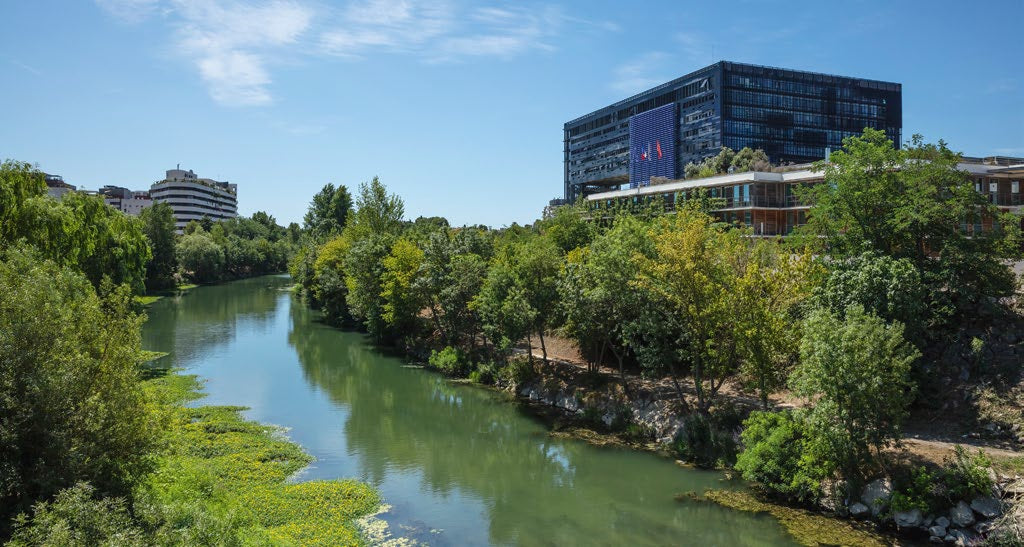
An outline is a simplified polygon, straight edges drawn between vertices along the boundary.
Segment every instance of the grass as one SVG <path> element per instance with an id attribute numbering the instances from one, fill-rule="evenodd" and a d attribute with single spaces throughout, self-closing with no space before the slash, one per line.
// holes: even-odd
<path id="1" fill-rule="evenodd" d="M 197 284 L 181 284 L 177 286 L 177 290 L 180 291 L 184 291 L 196 288 L 200 285 Z"/>
<path id="2" fill-rule="evenodd" d="M 200 383 L 195 377 L 173 373 L 146 380 L 146 388 L 162 408 L 168 434 L 166 448 L 158 458 L 156 471 L 138 488 L 137 497 L 161 509 L 161 537 L 174 543 L 344 545 L 358 545 L 364 542 L 354 521 L 375 511 L 380 504 L 378 494 L 366 484 L 349 480 L 314 481 L 289 484 L 288 479 L 313 460 L 299 446 L 285 437 L 282 429 L 244 419 L 241 414 L 245 407 L 229 406 L 186 407 L 184 403 L 201 398 Z"/>
<path id="3" fill-rule="evenodd" d="M 147 295 L 143 296 L 134 296 L 135 302 L 143 306 L 148 306 L 161 299 L 164 296 L 156 295 Z"/>
<path id="4" fill-rule="evenodd" d="M 828 545 L 859 546 L 884 546 L 889 544 L 883 537 L 854 522 L 832 518 L 809 511 L 766 502 L 759 499 L 749 492 L 737 491 L 709 490 L 702 496 L 684 494 L 677 496 L 677 500 L 710 501 L 731 509 L 761 514 L 769 514 L 778 520 L 791 536 L 800 544 L 809 546 Z"/>

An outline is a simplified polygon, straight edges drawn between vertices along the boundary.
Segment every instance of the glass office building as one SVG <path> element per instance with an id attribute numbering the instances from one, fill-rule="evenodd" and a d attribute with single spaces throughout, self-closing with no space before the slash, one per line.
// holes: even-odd
<path id="1" fill-rule="evenodd" d="M 672 179 L 681 177 L 686 164 L 717 154 L 722 145 L 738 150 L 747 147 L 764 149 L 772 163 L 806 163 L 824 158 L 829 150 L 840 149 L 843 138 L 862 132 L 865 127 L 883 129 L 898 147 L 902 139 L 902 84 L 721 61 L 564 124 L 564 197 L 571 202 L 580 196 L 615 189 L 626 183 L 633 187 L 648 185 L 651 172 Z M 662 162 L 671 155 L 672 165 L 649 169 L 636 162 Z M 675 122 L 667 125 L 661 119 L 664 111 L 671 111 Z M 658 116 L 640 116 L 657 108 Z M 641 134 L 643 142 L 632 142 Z"/>

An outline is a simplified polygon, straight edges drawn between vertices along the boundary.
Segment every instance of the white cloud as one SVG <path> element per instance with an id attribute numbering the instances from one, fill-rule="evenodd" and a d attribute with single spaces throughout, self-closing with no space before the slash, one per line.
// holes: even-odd
<path id="1" fill-rule="evenodd" d="M 137 23 L 149 17 L 157 10 L 160 0 L 96 0 L 96 3 L 104 10 L 116 18 L 127 23 Z"/>
<path id="2" fill-rule="evenodd" d="M 369 0 L 348 5 L 334 29 L 322 33 L 321 50 L 331 55 L 355 59 L 378 53 L 410 53 L 418 55 L 426 62 L 439 62 L 471 57 L 512 57 L 530 50 L 549 50 L 553 48 L 543 39 L 551 35 L 563 19 L 557 9 L 550 8 L 494 7 L 478 7 L 465 11 L 451 4 L 418 0 Z"/>
<path id="3" fill-rule="evenodd" d="M 267 87 L 272 82 L 266 66 L 268 55 L 277 48 L 295 43 L 299 36 L 309 27 L 313 14 L 312 10 L 293 2 L 279 0 L 260 4 L 252 4 L 234 1 L 172 0 L 178 17 L 176 49 L 194 63 L 215 101 L 230 106 L 250 106 L 270 103 L 272 99 Z"/>
<path id="4" fill-rule="evenodd" d="M 313 0 L 94 0 L 105 11 L 123 22 L 138 23 L 151 18 L 168 27 L 174 53 L 191 62 L 214 101 L 229 106 L 250 106 L 271 104 L 272 65 L 299 55 L 343 57 L 354 61 L 382 53 L 413 55 L 425 63 L 435 63 L 485 57 L 509 58 L 533 51 L 553 51 L 551 41 L 565 23 L 609 30 L 617 28 L 567 16 L 560 8 L 548 6 L 501 5 L 477 6 L 455 4 L 464 0 L 352 0 L 337 9 Z"/>
<path id="5" fill-rule="evenodd" d="M 616 91 L 632 95 L 667 81 L 671 78 L 664 76 L 665 68 L 670 57 L 666 52 L 654 51 L 639 55 L 633 60 L 618 66 L 614 71 L 613 79 L 610 85 Z"/>

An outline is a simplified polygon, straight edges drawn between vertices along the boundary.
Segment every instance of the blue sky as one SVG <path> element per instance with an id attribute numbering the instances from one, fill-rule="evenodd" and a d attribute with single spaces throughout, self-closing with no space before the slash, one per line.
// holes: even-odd
<path id="1" fill-rule="evenodd" d="M 405 199 L 407 216 L 444 215 L 456 224 L 531 222 L 545 203 L 562 192 L 562 123 L 644 89 L 722 59 L 901 82 L 904 87 L 904 134 L 944 140 L 968 155 L 1024 155 L 1024 76 L 1018 67 L 1024 47 L 1019 33 L 1024 1 L 832 2 L 566 2 L 562 3 L 375 0 L 365 2 L 204 0 L 5 1 L 0 9 L 0 93 L 4 123 L 0 124 L 0 157 L 28 161 L 90 190 L 109 183 L 143 190 L 178 163 L 202 176 L 239 183 L 240 212 L 268 211 L 284 222 L 300 220 L 312 195 L 328 181 L 354 188 L 375 175 Z"/>

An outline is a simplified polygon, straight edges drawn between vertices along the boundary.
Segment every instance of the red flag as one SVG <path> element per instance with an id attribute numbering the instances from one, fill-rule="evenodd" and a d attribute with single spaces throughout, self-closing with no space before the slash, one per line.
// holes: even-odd
<path id="1" fill-rule="evenodd" d="M 662 150 L 660 145 L 660 141 L 656 141 L 656 145 L 657 155 L 658 159 L 662 159 Z"/>

